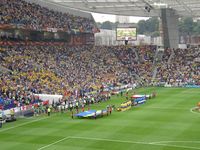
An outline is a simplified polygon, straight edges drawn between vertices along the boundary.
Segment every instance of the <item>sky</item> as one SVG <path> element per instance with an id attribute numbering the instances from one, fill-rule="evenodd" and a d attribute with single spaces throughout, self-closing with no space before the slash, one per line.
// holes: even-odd
<path id="1" fill-rule="evenodd" d="M 96 22 L 105 22 L 106 21 L 115 22 L 115 15 L 104 14 L 96 13 L 92 13 L 93 16 Z M 146 20 L 149 18 L 147 17 L 135 17 L 131 16 L 130 18 L 130 22 L 132 23 L 136 23 L 140 20 Z"/>

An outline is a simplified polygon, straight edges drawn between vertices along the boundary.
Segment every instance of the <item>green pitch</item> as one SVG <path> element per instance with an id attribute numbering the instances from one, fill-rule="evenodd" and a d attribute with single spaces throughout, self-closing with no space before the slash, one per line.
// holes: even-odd
<path id="1" fill-rule="evenodd" d="M 134 90 L 137 94 L 149 94 L 155 90 L 157 94 L 157 97 L 148 101 L 146 104 L 140 106 L 124 112 L 113 112 L 110 116 L 97 119 L 98 120 L 84 119 L 71 119 L 69 113 L 61 114 L 60 113 L 54 114 L 50 117 L 45 116 L 35 117 L 27 119 L 21 119 L 16 122 L 5 124 L 1 130 L 0 128 L 0 150 L 200 150 L 200 113 L 191 111 L 191 108 L 195 107 L 200 100 L 200 89 L 178 88 L 142 88 Z M 113 96 L 111 100 L 100 104 L 96 104 L 92 106 L 92 109 L 101 109 L 106 107 L 106 105 L 111 104 L 119 105 L 126 98 L 119 96 Z"/>

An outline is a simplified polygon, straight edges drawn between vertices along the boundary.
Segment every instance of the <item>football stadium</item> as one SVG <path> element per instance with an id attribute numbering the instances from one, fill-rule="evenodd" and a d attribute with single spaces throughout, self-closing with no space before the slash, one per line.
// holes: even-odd
<path id="1" fill-rule="evenodd" d="M 200 150 L 200 0 L 194 0 L 70 0 L 0 0 L 0 115 L 0 150 L 107 150 Z"/>

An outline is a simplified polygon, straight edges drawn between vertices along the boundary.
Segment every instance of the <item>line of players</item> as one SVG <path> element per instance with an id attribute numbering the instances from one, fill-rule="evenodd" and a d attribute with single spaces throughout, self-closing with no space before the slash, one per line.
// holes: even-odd
<path id="1" fill-rule="evenodd" d="M 98 103 L 106 101 L 110 99 L 110 95 L 107 96 L 101 96 L 100 98 L 96 98 L 92 97 L 89 99 L 84 99 L 68 101 L 58 102 L 54 103 L 53 101 L 53 104 L 45 106 L 39 105 L 38 106 L 34 108 L 34 115 L 38 115 L 46 113 L 47 113 L 49 117 L 51 113 L 54 112 L 59 112 L 63 113 L 69 111 L 74 114 L 74 110 L 77 114 L 78 113 L 82 111 L 83 113 L 86 109 L 87 106 L 87 110 L 90 110 L 90 106 L 93 104 L 98 104 Z"/>
<path id="2" fill-rule="evenodd" d="M 71 113 L 71 117 L 73 120 L 75 112 L 77 113 L 86 111 L 86 105 L 87 107 L 88 112 L 90 109 L 91 104 L 95 104 L 93 103 L 88 103 L 90 102 L 83 104 L 82 102 L 81 106 L 78 101 L 77 101 L 74 106 L 71 102 L 69 105 L 70 106 L 66 108 L 65 105 L 59 105 L 58 107 L 54 107 L 50 106 L 47 108 L 47 113 L 49 117 L 52 111 L 56 112 L 60 112 L 63 113 L 69 111 Z M 114 108 L 114 106 L 108 105 L 106 108 L 107 112 L 107 116 L 112 113 L 112 111 Z M 97 117 L 96 113 L 95 111 L 94 119 L 98 118 Z M 103 113 L 101 116 L 103 117 Z"/>

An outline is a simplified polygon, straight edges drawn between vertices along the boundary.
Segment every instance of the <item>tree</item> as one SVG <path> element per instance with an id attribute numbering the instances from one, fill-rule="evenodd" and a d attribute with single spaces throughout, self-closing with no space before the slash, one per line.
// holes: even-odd
<path id="1" fill-rule="evenodd" d="M 102 23 L 101 28 L 101 29 L 105 29 L 112 30 L 112 23 L 110 21 L 106 21 Z"/>
<path id="2" fill-rule="evenodd" d="M 140 34 L 144 34 L 146 31 L 146 25 L 145 20 L 140 20 L 137 25 L 138 27 L 138 33 Z"/>
<path id="3" fill-rule="evenodd" d="M 159 27 L 159 22 L 157 18 L 155 17 L 151 17 L 153 18 L 149 18 L 149 19 L 145 21 L 146 20 L 140 20 L 138 23 L 138 33 L 141 34 L 146 34 L 146 33 L 150 34 L 156 31 L 158 31 Z"/>
<path id="4" fill-rule="evenodd" d="M 178 25 L 180 34 L 183 35 L 191 35 L 193 31 L 193 29 L 194 23 L 192 18 L 190 17 L 186 17 L 188 18 L 183 18 L 180 20 Z"/>
<path id="5" fill-rule="evenodd" d="M 200 20 L 196 23 L 195 24 L 195 25 L 193 29 L 193 33 L 196 35 L 200 35 Z"/>
<path id="6" fill-rule="evenodd" d="M 154 17 L 151 17 L 153 18 L 148 18 L 150 19 L 146 20 L 146 24 L 147 32 L 151 33 L 157 31 L 158 31 L 159 25 L 159 23 L 158 18 Z"/>
<path id="7" fill-rule="evenodd" d="M 143 34 L 150 35 L 154 37 L 159 36 L 159 21 L 157 17 L 152 17 L 145 21 L 146 20 L 140 20 L 137 24 L 137 30 L 138 34 Z M 185 18 L 181 18 L 178 23 L 178 25 L 180 36 L 193 35 L 191 34 L 199 35 L 200 33 L 200 21 L 196 22 L 193 21 L 193 18 L 189 17 Z M 108 21 L 101 23 L 97 23 L 98 27 L 102 29 L 115 30 L 117 27 L 119 23 L 117 22 L 114 23 L 109 21 Z"/>
<path id="8" fill-rule="evenodd" d="M 159 31 L 155 31 L 151 33 L 152 38 L 153 37 L 157 37 L 160 36 L 160 32 Z"/>
<path id="9" fill-rule="evenodd" d="M 96 23 L 98 28 L 101 28 L 102 24 L 103 23 L 98 22 Z"/>

